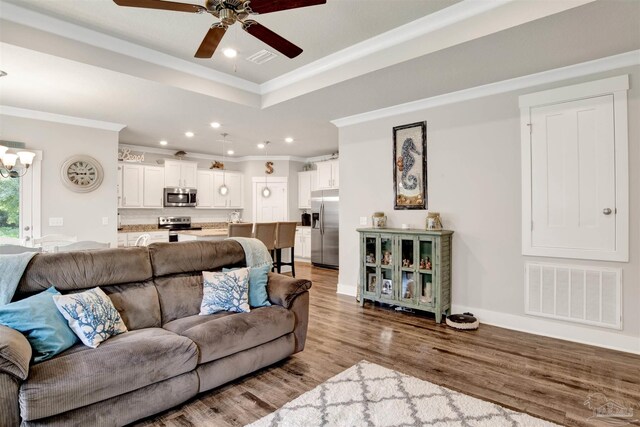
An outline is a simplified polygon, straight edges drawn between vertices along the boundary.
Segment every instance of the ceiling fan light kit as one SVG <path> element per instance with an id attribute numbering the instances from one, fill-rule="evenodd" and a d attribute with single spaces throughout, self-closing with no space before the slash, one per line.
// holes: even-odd
<path id="1" fill-rule="evenodd" d="M 220 20 L 211 26 L 195 54 L 195 58 L 211 58 L 215 52 L 228 27 L 239 21 L 244 31 L 250 34 L 286 56 L 293 59 L 302 53 L 302 49 L 254 20 L 248 19 L 249 15 L 256 15 L 298 8 L 325 4 L 327 0 L 207 0 L 205 6 L 160 0 L 113 0 L 117 5 L 122 6 L 173 11 L 202 14 L 208 13 Z"/>

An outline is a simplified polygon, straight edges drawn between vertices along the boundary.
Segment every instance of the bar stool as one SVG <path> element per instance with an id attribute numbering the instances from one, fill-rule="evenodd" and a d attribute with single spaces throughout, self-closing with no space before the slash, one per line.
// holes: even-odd
<path id="1" fill-rule="evenodd" d="M 253 223 L 230 223 L 228 226 L 228 237 L 252 237 Z"/>
<path id="2" fill-rule="evenodd" d="M 263 242 L 271 254 L 273 259 L 275 244 L 275 239 L 277 222 L 266 222 L 264 223 L 255 223 L 254 238 L 255 238 Z"/>
<path id="3" fill-rule="evenodd" d="M 278 273 L 280 273 L 282 265 L 289 265 L 292 269 L 292 276 L 295 277 L 295 261 L 294 254 L 295 236 L 297 224 L 296 222 L 278 222 L 276 229 L 276 237 L 275 242 L 276 260 L 275 265 Z M 282 249 L 285 249 L 290 247 L 290 262 L 282 262 Z"/>

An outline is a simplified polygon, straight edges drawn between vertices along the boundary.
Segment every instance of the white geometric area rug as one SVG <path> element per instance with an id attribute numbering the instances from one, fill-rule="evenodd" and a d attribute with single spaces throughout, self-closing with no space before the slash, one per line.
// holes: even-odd
<path id="1" fill-rule="evenodd" d="M 558 426 L 555 424 L 450 390 L 431 383 L 364 361 L 357 364 L 290 402 L 275 412 L 249 425 L 249 427 L 298 427 L 329 426 L 351 427 L 362 426 L 389 427 L 422 426 L 455 427 L 509 427 L 520 426 L 527 427 Z"/>

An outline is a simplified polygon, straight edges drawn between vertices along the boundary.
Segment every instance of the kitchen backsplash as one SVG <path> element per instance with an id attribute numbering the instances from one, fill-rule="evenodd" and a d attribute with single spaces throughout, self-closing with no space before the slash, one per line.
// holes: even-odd
<path id="1" fill-rule="evenodd" d="M 176 208 L 152 209 L 119 209 L 120 219 L 120 225 L 126 225 L 149 224 L 157 224 L 159 216 L 190 216 L 193 223 L 226 222 L 232 210 L 222 210 L 218 211 L 204 210 L 192 208 L 186 208 L 174 207 Z M 241 216 L 243 220 L 245 219 L 243 210 L 240 210 Z"/>

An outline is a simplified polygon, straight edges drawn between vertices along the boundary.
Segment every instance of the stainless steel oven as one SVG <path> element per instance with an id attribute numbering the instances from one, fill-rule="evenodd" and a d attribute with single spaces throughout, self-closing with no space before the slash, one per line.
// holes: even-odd
<path id="1" fill-rule="evenodd" d="M 164 188 L 164 207 L 195 207 L 197 200 L 196 198 L 197 194 L 197 190 L 194 188 Z"/>

